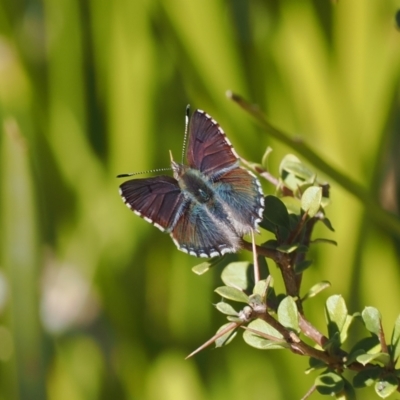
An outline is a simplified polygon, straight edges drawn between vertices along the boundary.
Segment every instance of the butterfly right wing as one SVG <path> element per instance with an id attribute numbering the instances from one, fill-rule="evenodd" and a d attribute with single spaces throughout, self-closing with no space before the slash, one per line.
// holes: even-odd
<path id="1" fill-rule="evenodd" d="M 120 194 L 125 204 L 133 211 L 147 221 L 151 223 L 162 231 L 169 232 L 173 229 L 185 206 L 186 201 L 177 181 L 173 178 L 168 176 L 159 176 L 150 178 L 129 180 L 120 185 Z"/>
<path id="2" fill-rule="evenodd" d="M 196 110 L 190 118 L 189 127 L 189 135 L 188 139 L 187 156 L 189 166 L 199 170 L 206 175 L 213 179 L 239 165 L 239 158 L 219 124 L 210 116 L 202 110 Z"/>

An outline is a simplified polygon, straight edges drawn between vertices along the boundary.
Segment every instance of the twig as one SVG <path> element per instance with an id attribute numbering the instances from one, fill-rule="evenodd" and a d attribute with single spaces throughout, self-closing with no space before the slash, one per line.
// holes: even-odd
<path id="1" fill-rule="evenodd" d="M 380 207 L 375 198 L 372 197 L 367 189 L 331 165 L 316 153 L 300 138 L 292 138 L 286 133 L 280 130 L 269 123 L 258 106 L 251 104 L 238 95 L 228 91 L 226 96 L 233 100 L 241 107 L 253 116 L 263 129 L 272 137 L 287 145 L 318 168 L 322 172 L 334 180 L 351 194 L 360 200 L 368 211 L 368 216 L 378 225 L 400 237 L 400 219 L 396 215 L 389 213 Z"/>

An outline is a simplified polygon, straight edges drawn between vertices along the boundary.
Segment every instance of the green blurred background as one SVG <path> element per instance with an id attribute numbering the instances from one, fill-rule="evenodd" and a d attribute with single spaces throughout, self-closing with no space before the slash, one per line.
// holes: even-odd
<path id="1" fill-rule="evenodd" d="M 304 376 L 307 359 L 281 351 L 262 352 L 244 345 L 240 337 L 225 349 L 207 349 L 186 362 L 183 358 L 215 333 L 224 320 L 211 305 L 219 299 L 212 292 L 220 283 L 218 269 L 198 278 L 190 269 L 200 261 L 177 251 L 171 239 L 127 210 L 119 196 L 117 174 L 169 166 L 169 149 L 180 160 L 186 104 L 206 110 L 222 125 L 240 155 L 258 163 L 268 145 L 274 148 L 268 167 L 276 176 L 282 155 L 296 151 L 271 140 L 240 108 L 224 96 L 227 88 L 241 94 L 264 109 L 270 121 L 289 133 L 303 137 L 324 159 L 365 187 L 387 209 L 397 213 L 399 202 L 399 116 L 400 34 L 394 23 L 399 0 L 296 1 L 188 0 L 0 0 L 0 162 L 1 166 L 0 229 L 0 399 L 92 400 L 96 399 L 185 400 L 299 399 L 312 384 L 315 376 Z M 352 313 L 368 305 L 380 308 L 387 336 L 400 310 L 399 238 L 368 220 L 369 209 L 331 180 L 332 203 L 327 213 L 337 232 L 332 233 L 322 226 L 315 234 L 339 241 L 338 247 L 323 245 L 313 250 L 315 264 L 305 273 L 304 290 L 319 280 L 328 279 L 333 286 L 305 308 L 311 320 L 323 330 L 323 302 L 329 294 L 342 293 Z M 360 393 L 363 399 L 376 398 L 367 388 Z M 265 182 L 264 193 L 273 193 L 273 188 Z M 271 264 L 271 270 L 280 286 L 277 270 Z"/>

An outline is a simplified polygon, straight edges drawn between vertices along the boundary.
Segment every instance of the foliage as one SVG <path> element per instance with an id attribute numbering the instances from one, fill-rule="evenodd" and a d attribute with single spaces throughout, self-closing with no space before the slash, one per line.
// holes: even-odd
<path id="1" fill-rule="evenodd" d="M 314 391 L 340 399 L 356 399 L 355 389 L 373 385 L 378 396 L 383 399 L 396 392 L 400 384 L 400 369 L 396 369 L 400 347 L 399 314 L 392 331 L 391 341 L 388 345 L 382 326 L 382 316 L 375 307 L 365 307 L 362 313 L 349 314 L 346 303 L 341 295 L 332 295 L 325 301 L 326 336 L 309 321 L 304 310 L 304 302 L 320 293 L 331 285 L 325 280 L 312 286 L 304 296 L 300 296 L 303 274 L 311 264 L 306 258 L 312 246 L 321 242 L 335 243 L 327 239 L 311 239 L 316 223 L 326 221 L 325 209 L 329 202 L 329 185 L 318 181 L 315 175 L 295 155 L 286 155 L 280 166 L 280 178 L 276 179 L 260 166 L 255 167 L 259 173 L 275 184 L 278 197 L 269 195 L 265 199 L 265 210 L 261 227 L 273 234 L 274 238 L 257 246 L 253 264 L 246 262 L 231 262 L 222 271 L 221 278 L 225 285 L 214 290 L 223 299 L 215 306 L 231 322 L 220 327 L 215 336 L 189 356 L 192 356 L 213 342 L 219 347 L 231 343 L 238 330 L 244 330 L 243 339 L 247 344 L 260 350 L 287 349 L 296 354 L 308 357 L 310 366 L 307 372 L 321 370 L 304 399 L 308 398 Z M 349 330 L 356 320 L 363 321 L 365 337 L 355 340 L 351 350 L 346 351 L 344 347 L 349 338 Z M 267 259 L 273 260 L 280 272 L 284 283 L 284 293 L 276 293 L 273 279 L 268 267 Z M 202 264 L 192 269 L 200 275 L 210 270 Z M 282 199 L 292 198 L 287 209 Z M 349 371 L 353 373 L 352 384 L 346 377 Z M 230 302 L 245 303 L 233 307 Z M 329 221 L 325 226 L 334 231 Z M 246 242 L 245 247 L 251 250 L 251 244 Z M 308 343 L 307 338 L 311 340 L 313 347 Z M 266 279 L 259 279 L 263 274 Z"/>

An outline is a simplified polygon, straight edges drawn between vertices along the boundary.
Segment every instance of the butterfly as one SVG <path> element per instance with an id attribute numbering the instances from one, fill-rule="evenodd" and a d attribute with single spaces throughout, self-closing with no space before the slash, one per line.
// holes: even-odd
<path id="1" fill-rule="evenodd" d="M 169 233 L 178 249 L 195 257 L 214 257 L 229 253 L 237 252 L 242 246 L 242 236 L 257 230 L 258 224 L 262 219 L 264 204 L 264 198 L 260 182 L 252 173 L 239 165 L 239 157 L 222 129 L 214 119 L 202 110 L 195 110 L 189 121 L 189 106 L 187 107 L 185 138 L 188 134 L 187 165 L 173 161 L 171 156 L 171 166 L 174 177 L 161 175 L 149 178 L 128 180 L 120 186 L 120 194 L 125 204 L 138 215 L 164 232 Z M 130 176 L 123 174 L 118 177 Z"/>

